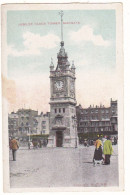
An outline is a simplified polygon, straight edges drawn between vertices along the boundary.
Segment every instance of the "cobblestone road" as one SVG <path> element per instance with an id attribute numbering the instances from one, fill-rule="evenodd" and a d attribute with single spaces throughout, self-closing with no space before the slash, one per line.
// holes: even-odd
<path id="1" fill-rule="evenodd" d="M 42 187 L 71 187 L 73 186 L 78 187 L 78 186 L 82 187 L 92 186 L 90 187 L 99 186 L 118 186 L 118 157 L 117 146 L 113 146 L 114 152 L 111 158 L 111 165 L 99 165 L 94 167 L 92 162 L 94 151 L 94 145 L 86 148 L 67 149 L 63 148 L 45 148 L 34 150 L 29 150 L 24 148 L 20 148 L 17 152 L 17 161 L 12 161 L 12 156 L 10 150 L 10 183 L 11 187 L 16 188 L 22 187 L 26 188 L 35 187 L 35 188 Z"/>

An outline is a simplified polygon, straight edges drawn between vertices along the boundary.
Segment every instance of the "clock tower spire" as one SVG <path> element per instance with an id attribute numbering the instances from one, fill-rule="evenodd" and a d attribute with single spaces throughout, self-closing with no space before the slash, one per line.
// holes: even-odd
<path id="1" fill-rule="evenodd" d="M 61 17 L 61 42 L 63 42 L 63 16 L 64 14 L 62 10 L 59 12 L 59 14 Z"/>
<path id="2" fill-rule="evenodd" d="M 54 68 L 54 65 L 52 60 L 51 59 L 50 72 L 50 131 L 48 141 L 48 147 L 77 147 L 78 143 L 77 129 L 76 116 L 76 110 L 75 83 L 75 69 L 74 62 L 73 62 L 71 67 L 68 60 L 68 56 L 64 49 L 63 32 L 63 11 L 60 11 L 59 14 L 61 17 L 61 39 L 60 46 L 61 46 L 58 54 L 57 55 L 57 60 L 58 60 L 56 68 Z"/>
<path id="3" fill-rule="evenodd" d="M 63 34 L 63 15 L 64 15 L 63 11 L 60 11 L 59 14 L 61 17 L 61 40 L 60 45 L 61 47 L 58 54 L 57 55 L 58 60 L 57 69 L 65 70 L 70 65 L 68 60 L 68 56 L 66 52 L 65 51 L 64 47 Z"/>

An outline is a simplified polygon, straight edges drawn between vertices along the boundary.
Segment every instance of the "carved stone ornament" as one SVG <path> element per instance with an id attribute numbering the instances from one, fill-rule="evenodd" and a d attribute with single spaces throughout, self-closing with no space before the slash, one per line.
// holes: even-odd
<path id="1" fill-rule="evenodd" d="M 70 86 L 70 91 L 73 92 L 74 92 L 74 81 L 71 81 Z"/>

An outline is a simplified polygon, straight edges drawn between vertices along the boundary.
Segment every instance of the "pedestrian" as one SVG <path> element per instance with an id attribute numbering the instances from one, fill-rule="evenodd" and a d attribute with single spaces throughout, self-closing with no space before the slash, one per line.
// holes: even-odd
<path id="1" fill-rule="evenodd" d="M 90 140 L 88 138 L 87 142 L 87 146 L 88 148 L 90 144 Z"/>
<path id="2" fill-rule="evenodd" d="M 87 145 L 87 140 L 85 138 L 84 143 L 85 148 Z"/>
<path id="3" fill-rule="evenodd" d="M 115 136 L 114 138 L 114 145 L 118 144 L 117 143 L 117 140 Z"/>
<path id="4" fill-rule="evenodd" d="M 95 166 L 95 164 L 99 164 L 103 163 L 102 150 L 102 142 L 100 137 L 98 134 L 97 139 L 95 143 L 95 148 L 94 157 L 93 160 Z"/>
<path id="5" fill-rule="evenodd" d="M 41 148 L 42 147 L 41 140 L 39 140 L 39 147 Z"/>
<path id="6" fill-rule="evenodd" d="M 13 161 L 16 161 L 16 152 L 19 147 L 19 143 L 18 142 L 15 138 L 14 136 L 10 142 L 10 147 L 12 150 Z"/>
<path id="7" fill-rule="evenodd" d="M 30 149 L 31 143 L 32 142 L 28 141 L 28 149 Z"/>
<path id="8" fill-rule="evenodd" d="M 107 140 L 107 136 L 105 135 L 102 139 L 102 140 L 103 146 L 106 140 Z"/>
<path id="9" fill-rule="evenodd" d="M 110 136 L 107 136 L 107 140 L 104 142 L 103 149 L 103 154 L 105 155 L 105 159 L 104 163 L 105 165 L 109 165 L 110 163 L 110 158 L 113 152 L 112 143 L 110 139 Z"/>
<path id="10" fill-rule="evenodd" d="M 112 145 L 114 145 L 114 137 L 111 138 Z"/>

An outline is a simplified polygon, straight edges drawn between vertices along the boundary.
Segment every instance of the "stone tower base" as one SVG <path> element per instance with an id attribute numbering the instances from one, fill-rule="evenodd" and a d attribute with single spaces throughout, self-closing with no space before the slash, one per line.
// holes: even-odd
<path id="1" fill-rule="evenodd" d="M 56 137 L 54 136 L 49 136 L 48 141 L 47 147 L 52 148 L 52 147 L 56 147 L 71 148 L 77 148 L 79 145 L 79 141 L 78 137 L 74 138 L 69 138 L 71 137 L 67 136 L 64 138 L 61 146 L 57 146 Z"/>

